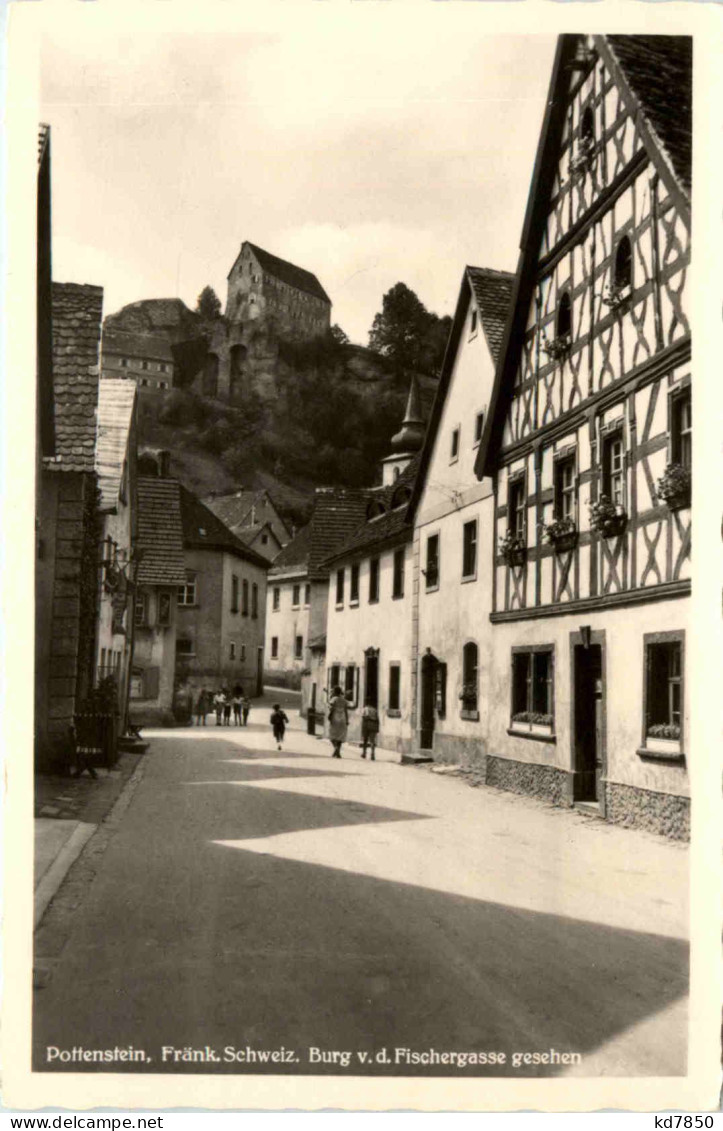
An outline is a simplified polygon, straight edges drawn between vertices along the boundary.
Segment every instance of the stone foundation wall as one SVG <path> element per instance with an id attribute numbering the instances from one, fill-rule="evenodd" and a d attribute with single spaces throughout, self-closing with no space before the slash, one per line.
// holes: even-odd
<path id="1" fill-rule="evenodd" d="M 605 786 L 606 800 L 606 817 L 609 822 L 628 827 L 640 828 L 678 840 L 688 840 L 690 836 L 690 800 L 684 797 L 645 790 L 617 783 L 607 782 Z"/>
<path id="2" fill-rule="evenodd" d="M 447 764 L 457 764 L 465 768 L 471 768 L 485 770 L 486 760 L 484 744 L 478 739 L 456 735 L 452 735 L 435 732 L 434 737 L 433 753 L 435 761 Z"/>
<path id="3" fill-rule="evenodd" d="M 568 776 L 565 772 L 554 767 L 531 763 L 525 763 L 489 755 L 486 759 L 486 784 L 501 789 L 517 793 L 535 796 L 559 806 L 570 806 L 569 795 Z"/>

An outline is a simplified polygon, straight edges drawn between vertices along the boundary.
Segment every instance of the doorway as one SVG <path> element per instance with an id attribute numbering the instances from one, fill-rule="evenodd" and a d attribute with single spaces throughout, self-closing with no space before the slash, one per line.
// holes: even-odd
<path id="1" fill-rule="evenodd" d="M 365 684 L 364 705 L 378 708 L 379 656 L 379 649 L 369 648 L 365 652 Z"/>
<path id="2" fill-rule="evenodd" d="M 604 654 L 602 642 L 574 642 L 572 648 L 574 689 L 573 704 L 574 764 L 574 800 L 598 803 L 604 799 L 605 753 L 605 715 Z"/>
<path id="3" fill-rule="evenodd" d="M 421 668 L 420 721 L 420 749 L 433 749 L 435 717 L 436 678 L 438 663 L 437 659 L 430 652 L 422 657 Z"/>

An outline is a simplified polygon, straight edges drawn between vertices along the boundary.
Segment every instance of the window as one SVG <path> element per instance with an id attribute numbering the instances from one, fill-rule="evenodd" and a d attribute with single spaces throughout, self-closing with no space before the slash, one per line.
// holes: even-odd
<path id="1" fill-rule="evenodd" d="M 581 121 L 580 134 L 581 144 L 584 149 L 588 149 L 592 147 L 595 139 L 594 116 L 592 106 L 587 106 L 583 113 Z"/>
<path id="2" fill-rule="evenodd" d="M 239 580 L 237 575 L 232 575 L 231 613 L 238 613 L 239 609 L 238 603 L 239 599 Z"/>
<path id="3" fill-rule="evenodd" d="M 357 670 L 355 665 L 347 665 L 344 674 L 344 685 L 343 690 L 345 697 L 350 704 L 356 705 L 356 698 Z"/>
<path id="4" fill-rule="evenodd" d="M 404 581 L 405 551 L 403 547 L 394 552 L 393 565 L 393 589 L 392 594 L 393 598 L 401 598 L 404 594 Z"/>
<path id="5" fill-rule="evenodd" d="M 462 667 L 462 687 L 461 696 L 463 716 L 478 715 L 478 645 L 474 642 L 468 642 L 463 646 Z"/>
<path id="6" fill-rule="evenodd" d="M 350 603 L 358 604 L 359 600 L 359 579 L 360 567 L 358 563 L 356 563 L 351 566 L 350 575 Z"/>
<path id="7" fill-rule="evenodd" d="M 147 594 L 143 593 L 137 593 L 134 610 L 134 620 L 137 627 L 145 626 L 147 622 L 147 613 L 148 601 Z"/>
<path id="8" fill-rule="evenodd" d="M 196 604 L 197 595 L 196 578 L 196 574 L 191 572 L 187 572 L 185 585 L 179 587 L 178 594 L 178 604 L 181 605 L 191 606 Z"/>
<path id="9" fill-rule="evenodd" d="M 571 302 L 569 292 L 565 291 L 562 295 L 558 306 L 556 322 L 556 336 L 558 339 L 571 337 L 572 330 L 571 315 Z"/>
<path id="10" fill-rule="evenodd" d="M 300 634 L 295 637 L 295 658 L 300 661 L 303 657 L 303 638 Z"/>
<path id="11" fill-rule="evenodd" d="M 143 360 L 141 364 L 141 366 L 142 370 L 147 371 L 149 367 L 148 365 L 148 361 L 147 360 Z"/>
<path id="12" fill-rule="evenodd" d="M 191 657 L 195 655 L 194 644 L 191 638 L 183 637 L 176 640 L 176 655 L 179 657 Z"/>
<path id="13" fill-rule="evenodd" d="M 229 647 L 229 659 L 232 661 L 236 659 L 236 643 L 233 641 L 231 641 Z"/>
<path id="14" fill-rule="evenodd" d="M 556 519 L 568 518 L 574 520 L 575 516 L 575 461 L 573 456 L 556 461 L 554 468 L 554 513 Z"/>
<path id="15" fill-rule="evenodd" d="M 335 688 L 340 685 L 340 664 L 335 664 L 330 667 L 329 674 L 329 693 L 332 694 Z"/>
<path id="16" fill-rule="evenodd" d="M 311 585 L 306 583 L 305 587 L 304 598 L 304 604 L 307 608 L 310 604 L 311 590 Z"/>
<path id="17" fill-rule="evenodd" d="M 647 736 L 680 740 L 682 731 L 683 693 L 683 633 L 666 633 L 645 636 L 646 685 L 645 690 L 645 730 Z"/>
<path id="18" fill-rule="evenodd" d="M 509 482 L 508 499 L 508 533 L 513 536 L 525 540 L 525 483 L 523 477 Z"/>
<path id="19" fill-rule="evenodd" d="M 440 575 L 440 555 L 439 551 L 440 543 L 440 538 L 439 534 L 429 535 L 427 540 L 426 555 L 426 567 L 425 574 L 426 590 L 432 590 L 438 588 Z"/>
<path id="20" fill-rule="evenodd" d="M 128 363 L 127 359 L 123 358 L 121 359 L 120 360 L 120 366 L 127 369 Z"/>
<path id="21" fill-rule="evenodd" d="M 474 444 L 477 445 L 480 443 L 484 425 L 484 412 L 478 412 L 475 419 L 474 438 Z"/>
<path id="22" fill-rule="evenodd" d="M 261 538 L 261 543 L 265 546 L 268 542 L 268 536 L 267 534 L 263 534 Z"/>
<path id="23" fill-rule="evenodd" d="M 274 635 L 271 639 L 271 659 L 278 659 L 278 637 Z"/>
<path id="24" fill-rule="evenodd" d="M 168 372 L 167 371 L 167 367 L 166 363 L 161 363 L 160 366 L 160 371 L 164 373 Z"/>
<path id="25" fill-rule="evenodd" d="M 692 407 L 690 391 L 674 398 L 671 405 L 671 455 L 673 461 L 687 468 L 692 470 Z"/>
<path id="26" fill-rule="evenodd" d="M 247 579 L 243 579 L 242 584 L 242 616 L 248 616 L 249 610 L 249 588 Z"/>
<path id="27" fill-rule="evenodd" d="M 337 606 L 343 605 L 344 599 L 344 591 L 345 571 L 344 568 L 337 570 L 336 579 L 336 602 Z"/>
<path id="28" fill-rule="evenodd" d="M 378 602 L 379 598 L 379 567 L 380 565 L 379 558 L 371 558 L 369 565 L 369 602 L 372 603 Z"/>
<path id="29" fill-rule="evenodd" d="M 631 287 L 632 279 L 632 258 L 631 243 L 628 236 L 623 236 L 618 245 L 615 256 L 614 271 L 613 279 L 615 288 L 619 291 L 623 291 Z"/>
<path id="30" fill-rule="evenodd" d="M 470 315 L 470 335 L 474 335 L 477 330 L 477 311 L 473 309 Z"/>
<path id="31" fill-rule="evenodd" d="M 513 649 L 512 662 L 512 722 L 536 722 L 540 724 L 552 724 L 554 715 L 553 698 L 553 646 L 545 646 L 541 648 L 527 648 Z"/>
<path id="32" fill-rule="evenodd" d="M 145 387 L 147 387 L 149 383 L 147 378 L 141 378 L 139 381 L 140 386 Z"/>
<path id="33" fill-rule="evenodd" d="M 470 579 L 476 577 L 477 559 L 477 519 L 464 523 L 463 530 L 463 552 L 462 575 L 463 579 Z"/>
<path id="34" fill-rule="evenodd" d="M 252 584 L 252 601 L 251 614 L 253 619 L 258 619 L 258 585 L 255 583 Z"/>
<path id="35" fill-rule="evenodd" d="M 274 587 L 272 593 L 272 611 L 279 611 L 280 605 L 280 587 Z"/>
<path id="36" fill-rule="evenodd" d="M 604 438 L 602 467 L 603 477 L 603 493 L 609 498 L 612 503 L 623 507 L 625 498 L 625 482 L 624 451 L 622 431 L 617 431 Z"/>
<path id="37" fill-rule="evenodd" d="M 397 662 L 389 665 L 388 712 L 400 713 L 401 666 Z"/>
<path id="38" fill-rule="evenodd" d="M 171 622 L 171 592 L 163 590 L 158 593 L 157 624 L 162 627 L 168 627 Z"/>
<path id="39" fill-rule="evenodd" d="M 435 706 L 438 717 L 442 719 L 446 717 L 446 700 L 447 678 L 447 665 L 443 662 L 438 662 L 435 667 L 434 676 L 435 698 Z"/>
<path id="40" fill-rule="evenodd" d="M 298 608 L 300 604 L 300 587 L 298 584 L 294 584 L 292 591 L 292 608 Z"/>
<path id="41" fill-rule="evenodd" d="M 246 656 L 246 645 L 243 643 L 241 643 L 240 648 L 240 660 L 245 662 Z"/>
<path id="42" fill-rule="evenodd" d="M 451 436 L 450 459 L 452 461 L 457 460 L 459 453 L 460 429 L 459 427 L 453 429 Z"/>

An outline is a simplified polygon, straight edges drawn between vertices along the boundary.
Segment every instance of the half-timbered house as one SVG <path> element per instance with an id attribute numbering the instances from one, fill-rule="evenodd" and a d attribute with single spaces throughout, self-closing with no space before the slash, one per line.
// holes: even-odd
<path id="1" fill-rule="evenodd" d="M 525 221 L 515 294 L 476 467 L 479 478 L 491 474 L 495 484 L 489 749 L 486 772 L 488 783 L 596 808 L 610 820 L 685 836 L 689 809 L 686 761 L 690 749 L 684 649 L 690 604 L 691 346 L 687 291 L 690 257 L 691 41 L 686 38 L 565 35 L 559 42 Z"/>

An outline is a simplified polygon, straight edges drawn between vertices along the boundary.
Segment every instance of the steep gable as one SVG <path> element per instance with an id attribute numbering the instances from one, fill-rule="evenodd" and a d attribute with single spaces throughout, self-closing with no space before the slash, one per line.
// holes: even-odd
<path id="1" fill-rule="evenodd" d="M 97 433 L 95 461 L 100 497 L 100 510 L 106 512 L 113 510 L 118 504 L 128 453 L 129 439 L 137 395 L 135 383 L 121 380 L 104 379 L 99 386 Z"/>
<path id="2" fill-rule="evenodd" d="M 99 378 L 99 345 L 101 333 L 103 290 L 99 286 L 52 283 L 53 387 L 55 431 L 55 454 L 46 462 L 53 468 L 68 471 L 93 472 L 95 467 L 96 418 Z"/>
<path id="3" fill-rule="evenodd" d="M 137 543 L 140 559 L 137 580 L 140 585 L 161 585 L 178 586 L 186 583 L 184 550 L 183 527 L 181 516 L 180 487 L 177 481 L 165 478 L 141 476 L 138 480 L 137 492 L 138 500 L 138 528 Z"/>

